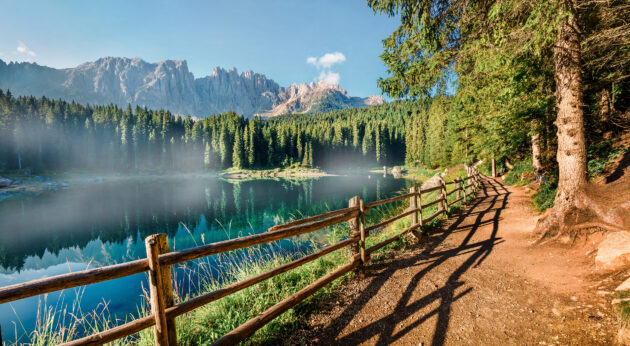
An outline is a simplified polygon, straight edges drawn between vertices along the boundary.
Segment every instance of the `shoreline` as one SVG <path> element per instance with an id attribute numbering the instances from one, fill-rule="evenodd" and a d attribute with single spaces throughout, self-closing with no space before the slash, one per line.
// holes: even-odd
<path id="1" fill-rule="evenodd" d="M 252 170 L 239 170 L 231 169 L 209 172 L 152 172 L 142 171 L 126 173 L 111 172 L 107 173 L 77 172 L 50 172 L 27 175 L 16 172 L 8 172 L 0 175 L 0 181 L 4 180 L 8 185 L 0 188 L 0 202 L 16 196 L 27 194 L 38 194 L 48 191 L 66 190 L 78 187 L 127 182 L 143 180 L 148 181 L 157 181 L 167 179 L 193 179 L 198 178 L 205 179 L 244 180 L 267 179 L 311 179 L 329 176 L 338 176 L 318 169 L 285 169 L 278 168 L 274 169 Z"/>

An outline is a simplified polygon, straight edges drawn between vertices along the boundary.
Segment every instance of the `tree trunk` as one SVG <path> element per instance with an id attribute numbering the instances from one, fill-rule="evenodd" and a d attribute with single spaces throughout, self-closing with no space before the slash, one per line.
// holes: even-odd
<path id="1" fill-rule="evenodd" d="M 532 135 L 531 139 L 532 145 L 532 163 L 535 173 L 536 181 L 540 181 L 542 177 L 542 168 L 541 155 L 540 138 L 540 134 L 536 134 Z"/>
<path id="2" fill-rule="evenodd" d="M 576 11 L 576 0 L 560 0 L 560 11 L 559 15 L 563 17 L 560 24 L 558 37 L 553 48 L 555 67 L 557 117 L 556 121 L 558 145 L 557 154 L 557 160 L 559 168 L 559 177 L 557 194 L 554 201 L 554 207 L 539 223 L 536 230 L 544 236 L 549 236 L 562 230 L 568 224 L 566 218 L 571 215 L 576 215 L 572 211 L 577 207 L 578 201 L 587 182 L 586 175 L 586 157 L 582 102 L 583 96 L 582 90 L 583 86 L 582 79 L 580 43 L 580 34 L 577 26 Z"/>
<path id="3" fill-rule="evenodd" d="M 561 205 L 571 201 L 576 192 L 586 185 L 586 155 L 583 116 L 583 103 L 580 40 L 576 17 L 576 0 L 562 1 L 564 9 L 570 13 L 561 23 L 559 35 L 554 48 L 557 115 L 556 121 L 558 142 L 557 160 L 559 165 L 559 177 L 558 192 L 555 202 Z"/>

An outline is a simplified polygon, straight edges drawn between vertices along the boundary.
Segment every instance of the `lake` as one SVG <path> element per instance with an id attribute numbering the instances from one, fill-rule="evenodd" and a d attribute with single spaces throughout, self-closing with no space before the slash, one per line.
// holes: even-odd
<path id="1" fill-rule="evenodd" d="M 228 181 L 215 178 L 176 178 L 150 179 L 120 183 L 108 182 L 10 198 L 0 203 L 0 287 L 65 273 L 123 262 L 146 257 L 144 237 L 157 233 L 165 233 L 169 235 L 171 249 L 181 249 L 265 231 L 270 227 L 293 219 L 347 207 L 349 198 L 358 194 L 367 202 L 389 197 L 407 188 L 406 180 L 374 175 L 334 176 L 303 180 L 274 180 Z M 136 313 L 142 301 L 143 287 L 147 288 L 145 273 L 0 305 L 0 324 L 4 341 L 10 341 L 33 330 L 38 312 L 42 312 L 44 305 L 55 309 L 70 308 L 80 295 L 80 309 L 85 312 L 106 308 L 114 316 L 123 317 L 131 313 Z M 302 245 L 293 241 L 281 241 L 279 246 L 289 252 Z M 178 283 L 179 292 L 194 289 Z M 219 262 L 213 271 L 220 271 Z M 176 279 L 182 276 L 174 273 Z"/>

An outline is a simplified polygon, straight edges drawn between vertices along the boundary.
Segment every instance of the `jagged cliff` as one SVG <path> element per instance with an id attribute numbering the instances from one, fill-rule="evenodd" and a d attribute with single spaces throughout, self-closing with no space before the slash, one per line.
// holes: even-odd
<path id="1" fill-rule="evenodd" d="M 231 110 L 246 116 L 258 115 L 269 116 L 290 113 L 302 113 L 381 104 L 385 101 L 379 96 L 371 96 L 367 98 L 351 97 L 339 86 L 322 83 L 300 84 L 282 87 L 264 75 L 248 71 L 239 74 L 235 69 L 227 70 L 217 67 L 207 77 L 197 78 L 188 70 L 186 61 L 167 60 L 156 63 L 149 63 L 139 58 L 127 58 L 107 57 L 66 69 L 56 69 L 31 63 L 6 63 L 0 60 L 0 88 L 11 90 L 14 95 L 30 95 L 71 100 L 85 104 L 106 104 L 113 103 L 123 107 L 129 104 L 158 109 L 163 108 L 179 114 L 189 114 L 200 117 Z"/>

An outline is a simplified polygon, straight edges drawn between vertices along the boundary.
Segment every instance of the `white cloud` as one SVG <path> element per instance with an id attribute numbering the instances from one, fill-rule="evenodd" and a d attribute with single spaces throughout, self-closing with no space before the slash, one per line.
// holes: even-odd
<path id="1" fill-rule="evenodd" d="M 307 64 L 310 64 L 314 66 L 320 71 L 319 76 L 315 80 L 329 84 L 338 85 L 340 80 L 340 74 L 335 72 L 331 71 L 331 67 L 336 64 L 343 63 L 346 59 L 345 55 L 340 52 L 335 52 L 333 53 L 327 53 L 319 57 L 308 57 L 306 60 Z"/>
<path id="2" fill-rule="evenodd" d="M 318 77 L 318 81 L 323 82 L 327 84 L 334 85 L 338 85 L 340 81 L 340 75 L 337 73 L 329 71 L 322 71 Z"/>
<path id="3" fill-rule="evenodd" d="M 319 68 L 325 68 L 325 69 L 329 68 L 333 65 L 339 63 L 344 62 L 346 59 L 345 55 L 339 52 L 335 52 L 333 53 L 327 53 L 320 57 L 319 58 L 315 57 L 308 57 L 306 61 L 309 64 L 311 64 Z"/>
<path id="4" fill-rule="evenodd" d="M 19 41 L 18 40 L 18 45 L 16 49 L 16 53 L 23 55 L 26 55 L 31 57 L 35 57 L 36 55 L 36 53 L 27 47 L 23 42 Z"/>

